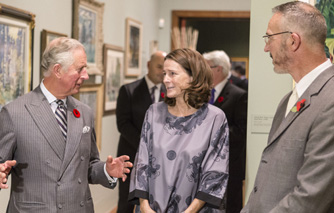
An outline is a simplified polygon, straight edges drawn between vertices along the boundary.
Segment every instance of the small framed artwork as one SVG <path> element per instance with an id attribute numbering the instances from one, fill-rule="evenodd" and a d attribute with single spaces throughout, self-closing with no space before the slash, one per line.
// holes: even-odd
<path id="1" fill-rule="evenodd" d="M 93 0 L 73 0 L 73 30 L 72 32 L 73 38 L 77 39 L 84 45 L 87 56 L 87 70 L 89 75 L 103 75 L 102 49 L 103 47 L 103 27 L 102 29 L 103 21 L 104 4 Z"/>
<path id="2" fill-rule="evenodd" d="M 65 34 L 59 33 L 43 29 L 41 33 L 41 52 L 40 50 L 41 58 L 47 45 L 53 40 L 60 37 L 69 37 Z M 42 71 L 40 74 L 40 81 L 42 80 L 44 76 Z"/>
<path id="3" fill-rule="evenodd" d="M 141 68 L 142 46 L 142 23 L 131 18 L 127 18 L 126 21 L 126 34 L 125 55 L 125 75 L 128 77 L 136 77 L 140 75 L 141 73 Z"/>
<path id="4" fill-rule="evenodd" d="M 0 111 L 3 106 L 19 97 L 20 96 L 32 90 L 33 54 L 33 47 L 32 43 L 33 39 L 35 23 L 35 15 L 29 12 L 0 3 Z"/>
<path id="5" fill-rule="evenodd" d="M 248 74 L 249 65 L 249 61 L 248 57 L 232 57 L 230 58 L 231 62 L 231 70 L 233 71 L 236 66 L 242 66 L 245 70 L 245 75 L 248 80 L 249 72 Z"/>
<path id="6" fill-rule="evenodd" d="M 101 140 L 102 134 L 101 136 L 102 122 L 102 117 L 103 111 L 102 113 L 103 105 L 103 84 L 95 84 L 97 85 L 92 85 L 82 86 L 79 93 L 74 95 L 75 98 L 88 105 L 94 111 L 95 124 L 96 140 L 97 146 L 101 151 Z"/>
<path id="7" fill-rule="evenodd" d="M 116 103 L 120 87 L 123 83 L 124 69 L 124 50 L 120 47 L 108 44 L 104 44 L 104 71 L 105 69 L 104 78 L 104 115 L 112 114 L 115 113 L 116 107 Z"/>

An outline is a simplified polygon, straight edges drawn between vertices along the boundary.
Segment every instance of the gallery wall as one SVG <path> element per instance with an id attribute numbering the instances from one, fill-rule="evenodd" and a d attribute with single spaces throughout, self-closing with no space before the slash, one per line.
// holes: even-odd
<path id="1" fill-rule="evenodd" d="M 103 23 L 104 43 L 120 46 L 124 48 L 125 40 L 125 21 L 126 17 L 130 17 L 141 22 L 143 27 L 142 71 L 141 76 L 146 73 L 146 63 L 149 58 L 149 45 L 151 41 L 156 40 L 158 41 L 160 49 L 167 52 L 170 51 L 170 36 L 171 14 L 171 10 L 218 10 L 229 11 L 244 10 L 249 11 L 250 7 L 250 0 L 210 0 L 210 4 L 205 0 L 171 0 L 167 1 L 161 0 L 99 0 L 105 4 L 104 9 Z M 1 0 L 1 3 L 28 11 L 36 15 L 35 24 L 35 30 L 33 52 L 33 88 L 39 85 L 39 74 L 41 32 L 43 29 L 65 34 L 71 37 L 72 31 L 72 0 Z M 107 155 L 115 156 L 117 148 L 119 134 L 117 130 L 115 115 L 103 116 L 102 123 L 102 143 L 100 155 L 101 159 L 106 159 Z M 96 212 L 107 212 L 113 209 L 117 204 L 118 194 L 118 189 L 110 190 L 97 185 L 91 185 L 92 194 Z M 9 195 L 9 190 L 2 190 L 0 193 L 0 212 L 5 212 L 6 207 Z M 165 20 L 165 24 L 163 28 L 159 28 L 158 22 L 161 17 Z"/>

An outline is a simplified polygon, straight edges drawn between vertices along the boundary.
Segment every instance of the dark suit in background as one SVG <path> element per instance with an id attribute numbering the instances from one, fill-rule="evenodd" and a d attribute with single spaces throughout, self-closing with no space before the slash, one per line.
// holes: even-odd
<path id="1" fill-rule="evenodd" d="M 229 163 L 229 178 L 227 192 L 227 213 L 232 212 L 238 212 L 241 210 L 243 197 L 242 196 L 242 183 L 245 177 L 245 169 L 246 147 L 246 138 L 247 116 L 247 92 L 232 84 L 227 82 L 225 86 L 214 103 L 214 105 L 218 107 L 223 110 L 227 118 L 229 129 L 230 158 Z"/>
<path id="2" fill-rule="evenodd" d="M 145 115 L 147 110 L 152 103 L 151 95 L 145 77 L 129 84 L 123 85 L 120 89 L 117 101 L 116 113 L 117 127 L 120 133 L 120 137 L 118 146 L 117 157 L 125 154 L 131 157 L 130 160 L 133 164 L 140 139 L 141 130 Z M 148 63 L 148 73 L 147 78 L 154 84 L 162 83 L 163 75 L 162 69 L 165 53 L 158 51 L 152 55 L 150 60 Z M 132 213 L 134 206 L 129 203 L 128 199 L 130 179 L 128 179 L 124 182 L 119 182 L 119 195 L 118 208 L 117 212 L 122 213 Z M 162 84 L 159 97 L 159 101 L 163 100 L 162 94 L 166 92 L 164 85 Z"/>
<path id="3" fill-rule="evenodd" d="M 247 92 L 234 84 L 242 80 L 230 74 L 230 79 L 228 79 L 231 67 L 229 56 L 223 50 L 217 50 L 202 54 L 207 61 L 213 73 L 214 98 L 214 102 L 209 102 L 223 110 L 227 118 L 229 129 L 229 177 L 226 195 L 226 213 L 239 213 L 242 208 L 243 200 L 243 193 L 242 184 L 245 177 L 246 140 L 247 112 Z M 236 80 L 234 83 L 231 82 L 231 78 Z"/>

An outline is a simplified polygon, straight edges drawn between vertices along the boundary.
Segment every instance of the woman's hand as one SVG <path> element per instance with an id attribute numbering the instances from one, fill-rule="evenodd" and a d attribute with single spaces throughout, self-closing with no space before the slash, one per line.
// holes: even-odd
<path id="1" fill-rule="evenodd" d="M 140 212 L 143 213 L 155 213 L 155 211 L 151 209 L 151 206 L 150 208 L 149 203 L 147 199 L 144 199 L 140 198 Z"/>

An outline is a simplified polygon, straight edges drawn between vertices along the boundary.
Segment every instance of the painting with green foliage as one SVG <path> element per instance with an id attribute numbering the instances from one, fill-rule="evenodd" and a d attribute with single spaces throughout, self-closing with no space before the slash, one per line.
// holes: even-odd
<path id="1" fill-rule="evenodd" d="M 316 8 L 318 8 L 324 16 L 326 21 L 327 27 L 326 49 L 326 54 L 329 59 L 330 57 L 330 56 L 334 57 L 334 0 L 316 0 L 316 5 L 315 3 Z"/>

